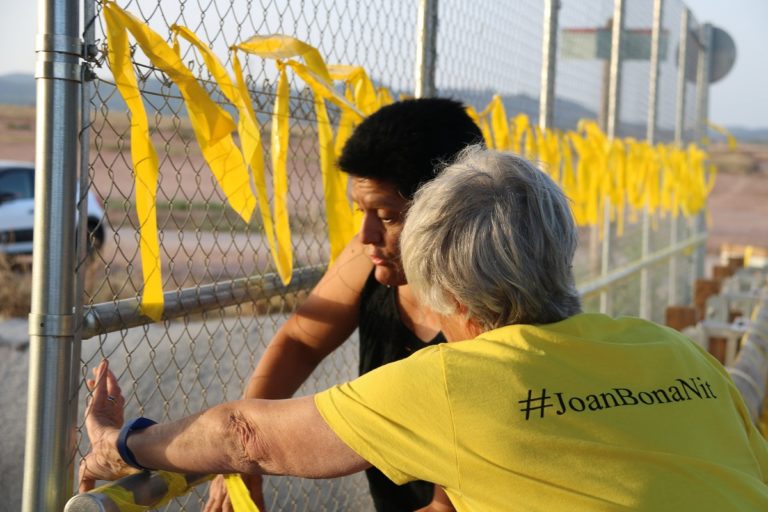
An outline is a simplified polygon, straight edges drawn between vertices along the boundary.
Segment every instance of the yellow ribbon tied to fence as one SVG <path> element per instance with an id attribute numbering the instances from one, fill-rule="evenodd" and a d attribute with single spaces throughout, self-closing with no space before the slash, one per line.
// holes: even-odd
<path id="1" fill-rule="evenodd" d="M 140 248 L 144 285 L 141 307 L 144 314 L 156 320 L 162 315 L 163 298 L 158 236 L 156 216 L 156 194 L 159 169 L 157 155 L 150 139 L 147 116 L 140 95 L 136 78 L 133 72 L 130 49 L 125 31 L 121 26 L 121 11 L 108 2 L 104 4 L 104 14 L 109 41 L 107 57 L 117 88 L 131 113 L 131 154 L 135 177 L 136 204 L 140 233 Z"/>
<path id="2" fill-rule="evenodd" d="M 120 485 L 120 481 L 107 483 L 88 492 L 91 494 L 100 494 L 106 496 L 122 512 L 145 512 L 158 509 L 174 498 L 186 494 L 190 489 L 190 485 L 198 485 L 201 480 L 189 482 L 184 474 L 158 470 L 153 472 L 152 479 L 160 481 L 158 487 L 164 488 L 164 494 L 158 499 L 149 497 L 135 492 L 135 490 L 126 488 Z M 236 512 L 259 512 L 254 508 L 235 508 Z M 201 479 L 211 479 L 213 475 Z"/>
<path id="3" fill-rule="evenodd" d="M 243 78 L 236 52 L 232 54 L 236 80 L 234 84 L 228 73 L 220 61 L 207 45 L 203 44 L 188 28 L 176 25 L 170 27 L 175 37 L 180 36 L 192 44 L 201 54 L 207 67 L 224 95 L 238 109 L 238 118 L 237 129 L 245 161 L 249 164 L 254 181 L 260 213 L 268 244 L 279 276 L 284 284 L 289 284 L 292 273 L 292 249 L 287 209 L 287 177 L 284 173 L 274 172 L 274 197 L 275 223 L 269 206 L 261 136 L 256 117 L 252 107 L 248 90 Z"/>
<path id="4" fill-rule="evenodd" d="M 256 204 L 249 176 L 243 158 L 232 137 L 235 125 L 230 115 L 214 102 L 183 63 L 178 53 L 144 23 L 122 10 L 110 1 L 105 1 L 104 9 L 109 45 L 108 59 L 118 88 L 131 112 L 132 156 L 136 178 L 136 198 L 139 220 L 144 287 L 141 305 L 142 313 L 155 320 L 161 318 L 163 305 L 162 286 L 156 219 L 155 202 L 158 174 L 157 157 L 150 139 L 146 115 L 132 67 L 127 37 L 129 31 L 147 57 L 176 84 L 184 99 L 195 135 L 204 157 L 231 206 L 248 223 Z"/>
<path id="5" fill-rule="evenodd" d="M 248 223 L 257 203 L 278 274 L 286 285 L 292 274 L 292 249 L 288 213 L 288 147 L 290 143 L 290 90 L 287 71 L 289 67 L 311 89 L 316 117 L 319 155 L 332 262 L 354 234 L 358 222 L 346 196 L 347 176 L 335 167 L 336 157 L 358 122 L 393 100 L 388 90 L 375 87 L 362 66 L 326 65 L 316 48 L 293 37 L 279 34 L 253 37 L 230 48 L 235 82 L 218 59 L 189 29 L 173 25 L 174 47 L 169 47 L 162 38 L 137 19 L 121 10 L 110 0 L 105 0 L 104 8 L 109 44 L 108 59 L 119 91 L 131 112 L 131 154 L 134 166 L 144 282 L 141 311 L 153 319 L 161 318 L 163 298 L 155 204 L 158 175 L 158 159 L 150 138 L 148 122 L 132 66 L 127 34 L 131 34 L 150 61 L 177 85 L 183 97 L 201 151 L 231 206 Z M 633 222 L 643 208 L 650 214 L 694 215 L 703 208 L 714 184 L 715 170 L 707 161 L 707 154 L 693 144 L 684 149 L 662 145 L 653 146 L 631 139 L 609 139 L 594 121 L 580 121 L 576 130 L 564 133 L 535 127 L 524 113 L 508 119 L 502 98 L 497 94 L 479 114 L 471 105 L 465 110 L 481 129 L 487 146 L 499 150 L 509 150 L 543 163 L 544 170 L 557 181 L 571 200 L 577 225 L 602 225 L 606 219 L 617 222 L 617 233 L 621 236 L 627 209 Z M 261 135 L 238 55 L 239 51 L 276 61 L 278 76 L 270 137 L 273 186 L 273 210 L 269 205 Z M 238 109 L 237 125 L 230 115 L 214 102 L 181 60 L 178 37 L 185 39 L 197 49 L 225 97 Z M 336 136 L 327 110 L 327 100 L 340 108 Z M 237 129 L 242 151 L 235 144 L 232 134 Z M 333 82 L 343 82 L 343 93 L 339 92 Z"/>
<path id="6" fill-rule="evenodd" d="M 278 34 L 269 36 L 254 36 L 242 43 L 235 46 L 236 49 L 265 58 L 275 59 L 279 70 L 278 88 L 273 117 L 272 140 L 273 173 L 287 176 L 287 156 L 289 137 L 289 90 L 286 68 L 290 67 L 312 89 L 317 123 L 320 163 L 331 252 L 331 262 L 339 254 L 354 234 L 354 224 L 352 210 L 346 195 L 346 177 L 335 168 L 336 149 L 332 128 L 324 100 L 330 101 L 359 119 L 363 117 L 357 108 L 334 90 L 333 81 L 323 60 L 315 48 L 293 37 Z M 293 58 L 301 58 L 305 63 L 298 62 Z M 277 192 L 278 182 L 275 186 Z"/>

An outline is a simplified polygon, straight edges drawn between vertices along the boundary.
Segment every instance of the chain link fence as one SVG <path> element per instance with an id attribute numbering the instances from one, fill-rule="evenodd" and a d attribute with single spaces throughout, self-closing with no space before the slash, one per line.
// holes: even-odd
<path id="1" fill-rule="evenodd" d="M 173 420 L 239 396 L 269 340 L 304 297 L 329 259 L 313 93 L 301 80 L 290 78 L 290 143 L 288 157 L 289 211 L 295 267 L 310 277 L 293 286 L 255 294 L 251 288 L 237 300 L 216 301 L 154 324 L 120 316 L 134 308 L 144 286 L 130 134 L 131 118 L 115 86 L 105 58 L 106 35 L 99 1 L 92 19 L 86 18 L 86 29 L 94 28 L 92 70 L 79 133 L 89 187 L 104 205 L 105 240 L 99 251 L 78 260 L 78 277 L 83 282 L 84 312 L 102 311 L 111 314 L 112 324 L 86 323 L 81 329 L 79 404 L 87 397 L 83 381 L 102 358 L 109 358 L 127 399 L 126 416 L 143 415 L 162 421 Z M 211 290 L 242 278 L 267 279 L 276 271 L 259 216 L 246 223 L 231 209 L 202 156 L 178 88 L 135 47 L 132 57 L 160 166 L 156 208 L 165 301 L 209 298 Z M 407 0 L 220 0 L 170 2 L 131 0 L 117 3 L 171 43 L 171 25 L 187 26 L 230 68 L 229 47 L 254 35 L 285 33 L 315 46 L 327 62 L 364 66 L 376 85 L 388 88 L 396 97 L 414 92 L 418 2 Z M 508 114 L 526 113 L 535 124 L 540 108 L 544 2 L 533 0 L 517 2 L 439 0 L 435 78 L 436 94 L 460 99 L 480 112 L 498 93 Z M 560 1 L 553 126 L 560 130 L 574 130 L 580 118 L 607 121 L 610 41 L 615 2 L 611 0 Z M 627 217 L 623 233 L 618 234 L 613 222 L 607 230 L 583 227 L 575 266 L 578 284 L 588 283 L 701 232 L 699 220 L 673 216 Z M 625 36 L 617 136 L 645 139 L 649 107 L 650 39 L 654 0 L 625 2 Z M 268 477 L 264 483 L 268 510 L 371 510 L 371 502 L 362 475 L 326 481 Z M 663 2 L 657 119 L 659 142 L 674 142 L 679 105 L 677 55 L 685 6 L 678 0 Z M 697 253 L 691 250 L 660 259 L 647 270 L 652 309 L 645 316 L 661 322 L 667 303 L 689 303 Z M 273 62 L 251 56 L 243 62 L 244 74 L 261 133 L 267 141 L 279 74 Z M 308 394 L 356 376 L 357 350 L 355 336 L 322 364 L 298 394 Z M 610 294 L 611 313 L 637 315 L 641 311 L 642 277 L 638 272 L 624 280 Z M 198 53 L 182 45 L 181 58 L 217 104 L 234 111 Z M 682 143 L 690 141 L 696 131 L 695 83 L 684 85 Z M 206 485 L 169 503 L 163 510 L 200 510 L 206 499 Z M 585 297 L 585 310 L 600 310 L 599 297 L 594 292 Z M 88 451 L 79 418 L 80 434 L 76 458 Z"/>

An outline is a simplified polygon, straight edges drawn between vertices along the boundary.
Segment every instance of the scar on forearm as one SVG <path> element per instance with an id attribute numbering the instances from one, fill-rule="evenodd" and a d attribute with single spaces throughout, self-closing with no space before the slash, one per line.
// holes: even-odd
<path id="1" fill-rule="evenodd" d="M 233 435 L 234 446 L 233 447 L 233 461 L 240 469 L 244 473 L 264 473 L 268 468 L 269 462 L 268 451 L 263 435 L 253 421 L 250 421 L 240 410 L 234 410 L 229 415 L 227 428 Z"/>

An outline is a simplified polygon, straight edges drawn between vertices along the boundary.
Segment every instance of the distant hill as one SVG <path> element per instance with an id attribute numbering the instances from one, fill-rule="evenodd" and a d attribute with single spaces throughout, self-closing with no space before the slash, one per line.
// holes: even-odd
<path id="1" fill-rule="evenodd" d="M 142 88 L 147 108 L 165 114 L 175 112 L 184 114 L 183 102 L 177 88 L 172 84 L 166 84 L 154 78 L 148 78 Z M 35 106 L 36 89 L 34 76 L 30 74 L 9 74 L 0 76 L 0 104 L 25 105 Z M 555 123 L 558 128 L 566 130 L 575 128 L 580 119 L 593 119 L 597 117 L 594 111 L 577 102 L 556 97 L 555 104 Z M 502 96 L 506 111 L 510 114 L 526 113 L 534 124 L 538 119 L 539 100 L 528 95 L 516 94 Z M 442 95 L 456 98 L 480 108 L 488 104 L 495 93 L 492 89 L 477 90 L 461 89 L 441 90 Z M 725 127 L 741 142 L 768 142 L 768 127 L 763 128 Z M 100 98 L 105 99 L 107 107 L 111 110 L 125 110 L 126 106 L 114 87 L 106 82 L 101 82 L 99 87 L 95 92 Z M 622 123 L 619 127 L 619 133 L 641 139 L 645 137 L 646 125 Z M 268 98 L 270 105 L 263 105 L 258 116 L 266 122 L 272 101 Z M 725 138 L 711 130 L 710 139 L 718 141 Z M 660 140 L 670 140 L 672 133 L 659 133 Z M 292 95 L 292 103 L 297 103 L 303 95 L 297 94 Z M 305 112 L 309 107 L 296 105 L 299 111 Z M 271 92 L 264 95 L 271 96 Z"/>
<path id="2" fill-rule="evenodd" d="M 0 76 L 0 104 L 25 105 L 35 105 L 36 92 L 34 75 L 28 74 L 10 74 Z"/>
<path id="3" fill-rule="evenodd" d="M 726 127 L 731 134 L 736 138 L 738 142 L 759 142 L 768 143 L 768 127 L 764 128 L 727 127 Z M 716 141 L 721 141 L 726 140 L 724 136 L 711 129 L 709 135 L 711 140 Z"/>

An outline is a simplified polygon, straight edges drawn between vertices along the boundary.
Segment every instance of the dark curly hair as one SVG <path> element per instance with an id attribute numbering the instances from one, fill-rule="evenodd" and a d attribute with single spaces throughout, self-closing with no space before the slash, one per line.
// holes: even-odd
<path id="1" fill-rule="evenodd" d="M 435 175 L 435 167 L 442 163 L 450 163 L 457 154 L 467 146 L 483 142 L 482 133 L 466 112 L 463 104 L 454 100 L 442 98 L 426 98 L 401 101 L 384 107 L 367 118 L 357 127 L 344 146 L 338 164 L 340 169 L 354 177 L 375 179 L 393 183 L 405 198 L 412 198 L 419 185 L 432 179 Z"/>

